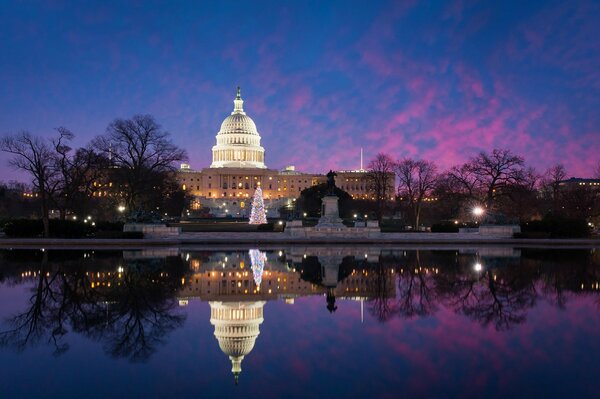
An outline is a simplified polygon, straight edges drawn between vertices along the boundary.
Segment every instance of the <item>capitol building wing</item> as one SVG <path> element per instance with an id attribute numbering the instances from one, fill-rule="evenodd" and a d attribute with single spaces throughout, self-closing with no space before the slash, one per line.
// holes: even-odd
<path id="1" fill-rule="evenodd" d="M 224 119 L 216 136 L 216 145 L 212 147 L 212 162 L 208 168 L 194 170 L 187 164 L 182 164 L 178 176 L 182 189 L 190 194 L 194 199 L 191 206 L 192 210 L 209 209 L 211 214 L 218 217 L 230 215 L 234 217 L 247 217 L 250 213 L 252 196 L 257 187 L 261 187 L 268 217 L 279 217 L 278 209 L 284 206 L 292 208 L 294 199 L 298 197 L 302 190 L 326 181 L 324 174 L 299 172 L 291 165 L 280 170 L 267 168 L 265 161 L 265 150 L 261 145 L 261 138 L 255 123 L 244 111 L 240 87 L 234 100 L 233 112 Z M 338 171 L 337 185 L 355 198 L 368 198 L 366 171 L 361 169 L 354 171 Z"/>

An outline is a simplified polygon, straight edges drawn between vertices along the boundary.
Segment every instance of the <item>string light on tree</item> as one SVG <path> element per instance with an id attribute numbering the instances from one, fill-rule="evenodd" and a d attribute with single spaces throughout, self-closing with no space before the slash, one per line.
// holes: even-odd
<path id="1" fill-rule="evenodd" d="M 259 289 L 261 282 L 265 264 L 267 259 L 266 253 L 262 252 L 257 249 L 250 249 L 249 252 L 251 263 L 251 268 L 253 273 L 253 277 L 256 285 Z"/>
<path id="2" fill-rule="evenodd" d="M 258 187 L 255 192 L 253 197 L 252 206 L 249 222 L 249 224 L 266 224 L 267 220 L 265 211 L 263 198 L 262 191 L 260 187 Z"/>

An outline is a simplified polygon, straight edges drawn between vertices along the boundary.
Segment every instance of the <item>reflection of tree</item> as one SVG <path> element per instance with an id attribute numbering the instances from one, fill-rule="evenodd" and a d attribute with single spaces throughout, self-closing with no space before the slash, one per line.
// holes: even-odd
<path id="1" fill-rule="evenodd" d="M 48 264 L 48 253 L 44 251 L 39 270 L 34 272 L 35 276 L 34 284 L 31 290 L 28 309 L 24 312 L 16 315 L 9 320 L 10 329 L 0 332 L 0 345 L 7 346 L 12 346 L 22 351 L 27 345 L 36 343 L 45 338 L 55 346 L 55 354 L 61 354 L 68 349 L 68 345 L 61 340 L 66 333 L 67 306 L 68 302 L 60 290 L 62 275 L 54 271 L 50 271 Z"/>
<path id="2" fill-rule="evenodd" d="M 183 324 L 184 316 L 172 313 L 177 304 L 173 294 L 175 290 L 174 281 L 160 281 L 160 269 L 156 268 L 149 269 L 141 262 L 134 265 L 129 265 L 128 270 L 118 286 L 107 295 L 108 303 L 106 313 L 106 322 L 98 326 L 92 330 L 104 341 L 106 350 L 114 357 L 127 357 L 134 361 L 145 361 L 163 342 L 163 338 L 169 333 Z"/>
<path id="3" fill-rule="evenodd" d="M 50 263 L 46 254 L 39 267 L 27 310 L 9 319 L 10 329 L 0 333 L 0 345 L 15 347 L 20 350 L 45 338 L 54 345 L 56 355 L 69 349 L 63 339 L 69 328 L 103 343 L 108 353 L 116 357 L 126 357 L 134 361 L 145 361 L 162 342 L 168 333 L 182 325 L 185 317 L 174 313 L 176 302 L 174 297 L 181 274 L 178 265 L 168 265 L 168 259 L 156 262 L 145 260 L 129 264 L 123 273 L 106 272 L 86 273 L 82 267 L 82 261 Z M 113 258 L 111 270 L 116 270 Z M 98 282 L 101 273 L 104 280 Z"/>
<path id="4" fill-rule="evenodd" d="M 444 300 L 445 305 L 485 325 L 493 324 L 497 330 L 509 330 L 513 325 L 522 323 L 525 319 L 527 309 L 534 307 L 538 294 L 535 287 L 534 275 L 530 274 L 528 270 L 523 270 L 518 264 L 500 268 L 492 269 L 476 272 L 471 267 L 458 273 L 443 273 L 437 278 L 439 291 Z"/>
<path id="5" fill-rule="evenodd" d="M 427 268 L 425 271 L 421 265 L 421 255 L 420 251 L 414 251 L 414 259 L 409 259 L 407 270 L 399 277 L 398 288 L 398 305 L 399 313 L 405 317 L 422 316 L 428 315 L 434 313 L 437 308 L 435 296 L 435 288 L 434 281 Z"/>
<path id="6" fill-rule="evenodd" d="M 516 286 L 514 281 L 497 281 L 494 277 L 492 271 L 486 271 L 482 276 L 470 289 L 470 293 L 462 298 L 459 304 L 459 311 L 472 318 L 480 322 L 486 326 L 492 322 L 498 330 L 508 330 L 512 325 L 522 323 L 525 319 L 526 310 L 534 305 L 537 295 L 533 284 L 528 284 L 524 286 Z"/>
<path id="7" fill-rule="evenodd" d="M 379 322 L 385 322 L 391 318 L 397 311 L 396 307 L 393 300 L 395 298 L 389 296 L 391 291 L 393 293 L 394 280 L 390 274 L 391 269 L 386 267 L 382 262 L 378 262 L 374 269 L 372 271 L 374 276 L 373 287 L 373 292 L 374 296 L 371 302 L 371 313 L 376 317 Z"/>

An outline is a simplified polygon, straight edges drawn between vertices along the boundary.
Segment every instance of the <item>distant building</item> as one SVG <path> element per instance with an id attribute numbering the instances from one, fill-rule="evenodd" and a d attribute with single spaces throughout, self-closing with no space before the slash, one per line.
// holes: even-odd
<path id="1" fill-rule="evenodd" d="M 559 186 L 564 188 L 583 187 L 581 186 L 596 188 L 600 188 L 600 179 L 582 178 L 571 177 L 570 179 L 564 180 L 559 182 Z"/>

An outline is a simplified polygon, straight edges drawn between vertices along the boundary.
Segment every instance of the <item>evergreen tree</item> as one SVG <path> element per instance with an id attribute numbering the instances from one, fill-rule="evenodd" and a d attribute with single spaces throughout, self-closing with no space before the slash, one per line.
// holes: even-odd
<path id="1" fill-rule="evenodd" d="M 250 217 L 249 224 L 266 224 L 267 220 L 265 211 L 263 198 L 262 191 L 260 187 L 258 187 L 255 192 L 253 199 L 251 212 Z"/>

